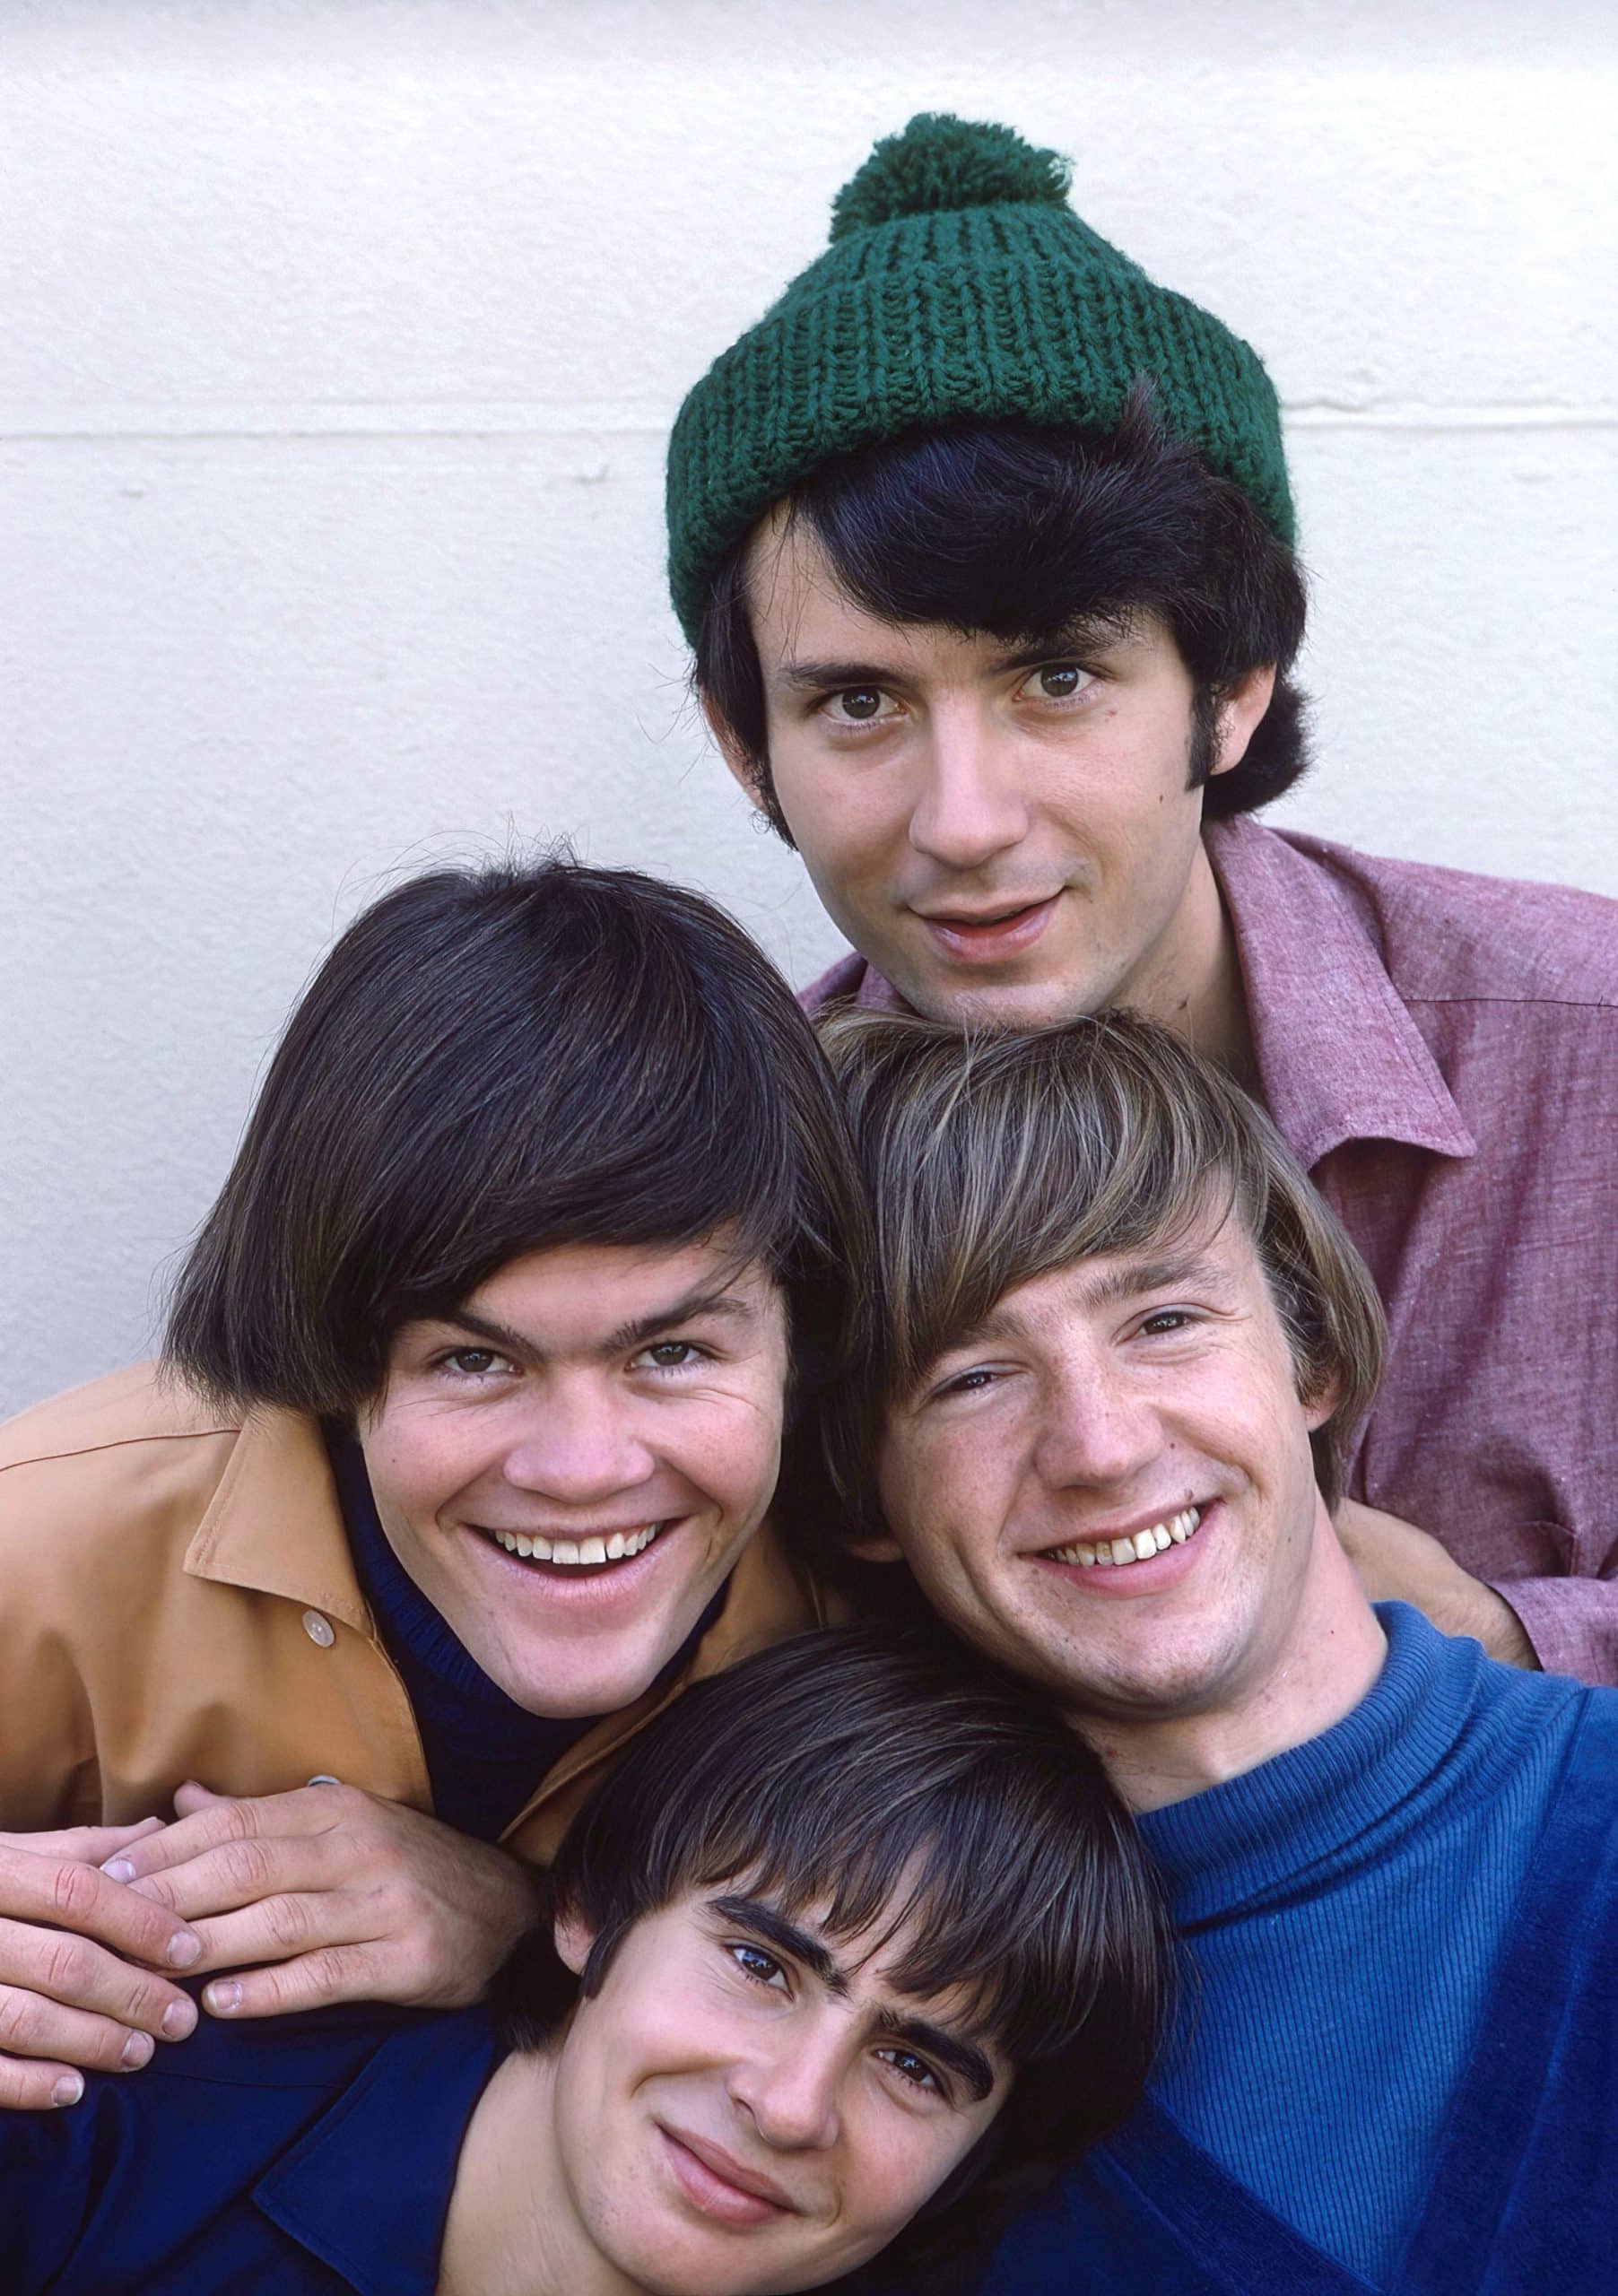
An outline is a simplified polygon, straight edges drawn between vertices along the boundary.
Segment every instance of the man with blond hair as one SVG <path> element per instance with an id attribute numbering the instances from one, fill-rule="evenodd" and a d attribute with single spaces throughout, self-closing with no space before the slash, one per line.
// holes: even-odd
<path id="1" fill-rule="evenodd" d="M 874 1362 L 831 1430 L 833 1465 L 854 1509 L 820 1566 L 898 1582 L 898 1560 L 951 1626 L 1055 1701 L 1135 1810 L 1193 1965 L 1148 2105 L 1005 2242 L 983 2287 L 999 2296 L 1076 2287 L 1196 2296 L 1274 2290 L 1316 2296 L 1613 2289 L 1618 2210 L 1610 2172 L 1618 2113 L 1618 1693 L 1498 1664 L 1403 1604 L 1370 1605 L 1335 1534 L 1329 1508 L 1381 1370 L 1384 1322 L 1368 1272 L 1262 1111 L 1171 1033 L 1126 1015 L 968 1043 L 938 1023 L 848 1013 L 823 1026 L 878 1206 L 883 1326 Z"/>
<path id="2" fill-rule="evenodd" d="M 1618 1296 L 1618 1224 L 1609 1213 L 1618 1138 L 1618 906 L 1591 895 L 1372 857 L 1256 821 L 1305 770 L 1302 700 L 1292 676 L 1306 613 L 1278 403 L 1259 356 L 1212 314 L 1150 278 L 1066 204 L 1066 163 L 1000 127 L 926 115 L 880 144 L 834 203 L 831 245 L 692 389 L 670 441 L 670 578 L 702 703 L 731 770 L 804 864 L 854 952 L 805 995 L 1000 1026 L 1034 1025 L 1121 1006 L 1167 1023 L 1257 1094 L 1369 1262 L 1389 1314 L 1391 1376 L 1347 1457 L 1340 1528 L 1372 1593 L 1405 1597 L 1503 1657 L 1618 1683 L 1618 1321 L 1588 1304 Z"/>

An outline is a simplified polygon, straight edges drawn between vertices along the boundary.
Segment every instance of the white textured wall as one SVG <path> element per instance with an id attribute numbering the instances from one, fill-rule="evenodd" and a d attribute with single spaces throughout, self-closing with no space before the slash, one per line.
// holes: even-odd
<path id="1" fill-rule="evenodd" d="M 1074 154 L 1081 210 L 1165 280 L 1208 301 L 1266 353 L 1285 398 L 1317 614 L 1308 678 L 1318 698 L 1319 770 L 1286 816 L 1377 848 L 1618 890 L 1618 778 L 1612 771 L 1615 404 L 1612 141 L 1618 46 L 1610 7 L 1506 0 L 5 0 L 0 10 L 0 582 L 4 754 L 0 1403 L 19 1403 L 125 1359 L 150 1339 L 154 1272 L 185 1239 L 219 1181 L 273 1031 L 335 926 L 399 867 L 521 835 L 569 831 L 595 858 L 634 859 L 717 891 L 800 978 L 834 947 L 790 857 L 756 833 L 682 700 L 683 653 L 660 587 L 660 447 L 683 387 L 822 242 L 828 201 L 874 139 L 923 107 L 1003 118 Z"/>

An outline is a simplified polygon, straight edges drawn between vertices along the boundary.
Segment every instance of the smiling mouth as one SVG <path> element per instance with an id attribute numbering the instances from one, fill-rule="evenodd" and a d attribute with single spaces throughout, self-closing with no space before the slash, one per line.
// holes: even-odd
<path id="1" fill-rule="evenodd" d="M 800 2212 L 791 2198 L 771 2178 L 747 2169 L 717 2145 L 689 2134 L 680 2134 L 658 2125 L 676 2179 L 688 2197 L 701 2212 L 739 2227 L 754 2225 Z"/>
<path id="2" fill-rule="evenodd" d="M 525 1535 L 475 1526 L 481 1535 L 515 1559 L 570 1570 L 605 1570 L 635 1558 L 650 1547 L 674 1518 L 666 1518 L 622 1530 L 578 1538 L 550 1537 L 538 1534 Z"/>
<path id="3" fill-rule="evenodd" d="M 1130 1535 L 1092 1543 L 1080 1542 L 1044 1551 L 1043 1559 L 1085 1568 L 1100 1567 L 1124 1568 L 1164 1552 L 1172 1544 L 1183 1544 L 1196 1534 L 1205 1509 L 1193 1505 Z"/>

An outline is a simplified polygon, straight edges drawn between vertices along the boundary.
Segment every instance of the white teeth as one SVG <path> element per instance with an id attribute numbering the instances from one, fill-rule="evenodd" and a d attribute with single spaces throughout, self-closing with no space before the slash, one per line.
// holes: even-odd
<path id="1" fill-rule="evenodd" d="M 1120 1536 L 1094 1545 L 1083 1542 L 1049 1551 L 1052 1560 L 1089 1569 L 1097 1565 L 1122 1567 L 1166 1551 L 1170 1544 L 1185 1543 L 1196 1530 L 1202 1518 L 1199 1508 L 1190 1507 L 1159 1523 L 1129 1536 Z"/>
<path id="2" fill-rule="evenodd" d="M 541 1535 L 523 1535 L 499 1529 L 491 1535 L 506 1552 L 525 1559 L 533 1559 L 565 1566 L 596 1566 L 636 1556 L 653 1542 L 664 1526 L 659 1521 L 629 1533 L 615 1532 L 606 1538 L 596 1535 L 578 1540 L 559 1539 L 552 1541 Z"/>

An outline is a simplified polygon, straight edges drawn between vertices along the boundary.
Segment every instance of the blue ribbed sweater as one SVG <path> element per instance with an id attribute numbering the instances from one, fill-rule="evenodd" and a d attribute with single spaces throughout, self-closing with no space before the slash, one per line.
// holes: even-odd
<path id="1" fill-rule="evenodd" d="M 1142 1830 L 1164 1874 L 1192 1966 L 1176 2031 L 1153 2086 L 1160 2101 L 1204 2148 L 1318 2246 L 1379 2284 L 1386 2277 L 1426 2184 L 1445 2108 L 1472 2048 L 1482 2009 L 1587 1692 L 1577 1683 L 1493 1665 L 1474 1642 L 1440 1637 L 1417 1611 L 1390 1604 L 1379 1609 L 1390 1642 L 1386 1668 L 1368 1698 L 1337 1726 L 1247 1774 L 1144 1817 Z"/>

